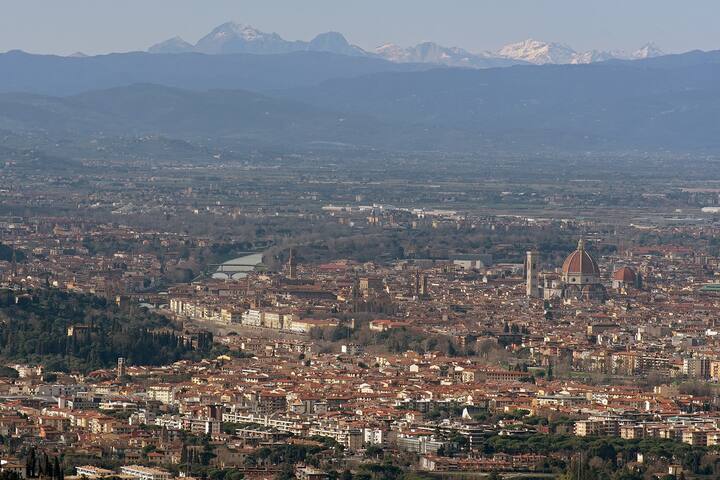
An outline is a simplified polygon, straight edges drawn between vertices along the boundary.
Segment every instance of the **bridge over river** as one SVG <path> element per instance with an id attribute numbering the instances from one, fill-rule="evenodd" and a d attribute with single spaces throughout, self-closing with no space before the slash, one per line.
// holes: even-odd
<path id="1" fill-rule="evenodd" d="M 263 253 L 258 253 L 246 252 L 245 255 L 225 262 L 221 264 L 212 264 L 208 266 L 211 271 L 214 266 L 215 270 L 212 274 L 212 278 L 221 279 L 237 279 L 244 278 L 248 272 L 252 272 L 257 268 L 262 266 Z"/>

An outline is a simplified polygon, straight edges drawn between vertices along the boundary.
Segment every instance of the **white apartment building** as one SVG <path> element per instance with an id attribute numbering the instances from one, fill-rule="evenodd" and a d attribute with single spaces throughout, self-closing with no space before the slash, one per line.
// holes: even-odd
<path id="1" fill-rule="evenodd" d="M 141 480 L 170 480 L 173 476 L 168 472 L 160 469 L 144 467 L 138 465 L 122 466 L 121 471 L 122 473 Z"/>

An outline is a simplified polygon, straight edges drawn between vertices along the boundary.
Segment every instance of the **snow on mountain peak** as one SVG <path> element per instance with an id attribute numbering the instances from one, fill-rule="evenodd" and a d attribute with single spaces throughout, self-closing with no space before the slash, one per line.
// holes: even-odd
<path id="1" fill-rule="evenodd" d="M 617 59 L 641 59 L 665 55 L 654 43 L 649 43 L 630 55 L 621 50 L 612 50 L 608 51 L 596 50 L 577 52 L 567 45 L 559 43 L 551 43 L 530 39 L 524 41 L 507 45 L 501 48 L 497 53 L 503 57 L 521 60 L 539 65 L 546 64 L 586 64 Z"/>
<path id="2" fill-rule="evenodd" d="M 661 56 L 665 54 L 655 43 L 651 42 L 646 44 L 632 54 L 632 58 L 636 59 L 640 59 L 651 58 Z"/>
<path id="3" fill-rule="evenodd" d="M 532 39 L 528 39 L 523 41 L 507 45 L 501 48 L 498 52 L 499 55 L 505 57 L 541 65 L 549 63 L 571 63 L 577 54 L 572 48 L 564 44 L 556 43 L 550 43 Z"/>
<path id="4" fill-rule="evenodd" d="M 215 29 L 210 33 L 216 38 L 224 38 L 229 36 L 238 37 L 248 41 L 252 41 L 267 34 L 265 34 L 257 29 L 249 25 L 232 22 L 228 22 L 221 25 Z"/>
<path id="5" fill-rule="evenodd" d="M 446 47 L 433 42 L 425 42 L 407 48 L 390 42 L 378 47 L 371 53 L 349 43 L 341 33 L 332 31 L 320 34 L 310 41 L 286 41 L 279 34 L 263 32 L 250 25 L 234 22 L 227 22 L 218 26 L 193 45 L 178 37 L 153 45 L 148 51 L 152 53 L 172 53 L 195 52 L 209 54 L 232 54 L 239 53 L 262 54 L 276 54 L 302 51 L 323 52 L 354 56 L 373 56 L 397 63 L 425 63 L 457 67 L 488 68 L 530 63 L 539 65 L 548 64 L 585 64 L 616 59 L 641 59 L 664 55 L 657 45 L 649 43 L 631 54 L 620 51 L 606 51 L 594 50 L 578 52 L 566 44 L 529 39 L 506 45 L 496 52 L 471 52 L 459 47 Z"/>
<path id="6" fill-rule="evenodd" d="M 575 64 L 587 64 L 617 59 L 623 59 L 627 58 L 627 54 L 625 52 L 618 50 L 609 51 L 592 50 L 585 52 L 577 53 L 570 63 Z"/>
<path id="7" fill-rule="evenodd" d="M 207 35 L 199 40 L 193 49 L 199 53 L 213 54 L 246 53 L 263 54 L 284 53 L 300 49 L 292 42 L 285 41 L 275 33 L 265 33 L 249 25 L 233 22 L 227 22 L 215 28 Z"/>
<path id="8" fill-rule="evenodd" d="M 485 68 L 505 66 L 518 63 L 518 62 L 487 53 L 475 54 L 458 47 L 445 47 L 432 42 L 424 42 L 412 47 L 403 47 L 392 43 L 388 43 L 376 48 L 374 52 L 376 55 L 392 62 L 401 63 L 427 63 L 457 67 Z"/>

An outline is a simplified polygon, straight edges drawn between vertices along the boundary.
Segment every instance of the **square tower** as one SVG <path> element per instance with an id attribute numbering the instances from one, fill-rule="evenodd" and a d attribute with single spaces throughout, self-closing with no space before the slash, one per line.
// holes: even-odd
<path id="1" fill-rule="evenodd" d="M 526 296 L 530 298 L 539 298 L 538 275 L 538 263 L 539 253 L 536 251 L 528 251 L 526 258 Z"/>

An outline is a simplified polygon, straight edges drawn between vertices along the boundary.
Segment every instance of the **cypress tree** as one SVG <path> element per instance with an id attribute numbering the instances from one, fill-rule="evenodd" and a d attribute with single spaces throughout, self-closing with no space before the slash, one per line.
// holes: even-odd
<path id="1" fill-rule="evenodd" d="M 45 476 L 52 476 L 52 466 L 49 458 L 47 454 L 44 454 L 44 472 Z"/>

